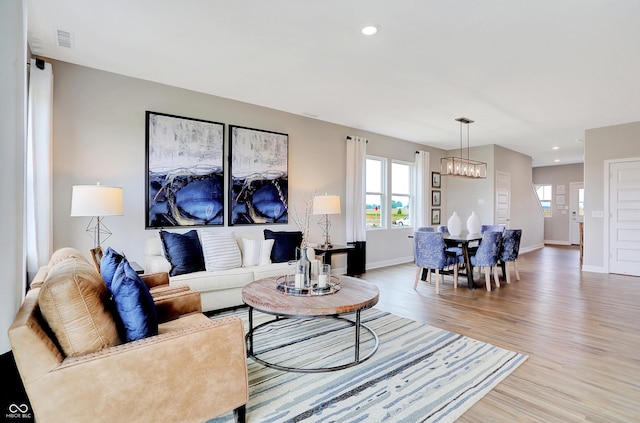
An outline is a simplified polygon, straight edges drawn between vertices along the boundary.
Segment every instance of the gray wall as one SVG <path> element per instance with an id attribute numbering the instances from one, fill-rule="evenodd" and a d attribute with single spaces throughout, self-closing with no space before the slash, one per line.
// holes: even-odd
<path id="1" fill-rule="evenodd" d="M 497 145 L 470 148 L 470 159 L 488 162 L 487 179 L 481 180 L 471 180 L 462 178 L 448 177 L 443 177 L 443 197 L 446 202 L 446 214 L 443 218 L 443 225 L 455 210 L 465 224 L 472 211 L 476 212 L 482 224 L 495 224 L 496 201 L 495 190 L 496 171 L 510 175 L 511 197 L 510 206 L 511 210 L 509 227 L 523 230 L 520 250 L 524 252 L 544 247 L 543 239 L 544 225 L 538 202 L 532 187 L 532 162 L 531 157 Z M 459 155 L 458 151 L 450 151 L 448 155 Z"/>
<path id="2" fill-rule="evenodd" d="M 0 162 L 0 179 L 3 183 L 3 198 L 0 204 L 0 232 L 2 239 L 0 246 L 0 267 L 2 271 L 0 284 L 0 354 L 10 350 L 7 331 L 12 322 L 21 303 L 25 276 L 24 246 L 23 241 L 24 167 L 25 114 L 27 52 L 26 43 L 26 7 L 21 0 L 0 1 L 0 94 Z"/>
<path id="3" fill-rule="evenodd" d="M 566 197 L 568 198 L 571 183 L 584 182 L 584 165 L 580 163 L 578 164 L 538 167 L 533 169 L 533 184 L 545 184 L 552 185 L 553 194 L 552 197 L 552 216 L 544 219 L 544 239 L 546 243 L 553 244 L 570 245 L 570 236 L 571 214 L 569 209 L 563 213 L 557 209 L 555 202 L 557 185 L 565 185 L 566 191 Z M 567 207 L 570 201 L 567 201 Z"/>
<path id="4" fill-rule="evenodd" d="M 302 210 L 304 201 L 314 192 L 340 195 L 344 209 L 345 199 L 346 135 L 364 136 L 369 139 L 368 153 L 411 162 L 415 161 L 415 150 L 429 150 L 437 162 L 443 151 L 414 143 L 253 105 L 65 63 L 53 61 L 54 82 L 54 249 L 70 245 L 84 251 L 92 248 L 92 239 L 84 232 L 89 218 L 69 217 L 72 185 L 100 183 L 124 187 L 124 216 L 106 217 L 105 222 L 114 235 L 102 244 L 124 252 L 130 259 L 143 263 L 144 240 L 153 232 L 144 229 L 145 163 L 145 110 L 160 112 L 285 133 L 289 135 L 289 156 L 290 202 Z M 367 259 L 369 267 L 385 263 L 413 260 L 412 245 L 408 237 L 410 228 L 372 232 L 368 237 Z M 345 242 L 345 220 L 342 216 L 332 216 L 332 240 L 339 245 Z M 311 239 L 320 242 L 322 233 L 318 216 L 312 216 Z M 217 228 L 221 231 L 244 230 L 263 230 L 265 226 L 258 225 L 251 227 Z M 334 257 L 334 266 L 345 268 L 344 255 Z M 297 230 L 293 224 L 270 226 L 277 230 Z"/>
<path id="5" fill-rule="evenodd" d="M 511 200 L 511 210 L 509 227 L 522 229 L 521 251 L 528 251 L 544 247 L 544 221 L 536 194 L 533 189 L 532 178 L 531 157 L 496 145 L 494 158 L 496 171 L 510 174 Z"/>
<path id="6" fill-rule="evenodd" d="M 448 220 L 455 211 L 463 222 L 463 227 L 466 228 L 466 222 L 472 211 L 476 212 L 482 224 L 492 224 L 494 219 L 494 182 L 495 178 L 494 155 L 494 145 L 470 148 L 469 155 L 471 159 L 486 162 L 487 166 L 487 178 L 474 180 L 470 179 L 448 176 L 443 176 L 443 203 L 447 205 L 443 211 L 443 225 L 446 225 Z M 460 156 L 460 150 L 452 150 L 447 153 L 448 156 Z M 466 158 L 466 152 L 462 153 Z"/>
<path id="7" fill-rule="evenodd" d="M 605 230 L 608 201 L 604 195 L 605 183 L 608 179 L 605 167 L 605 160 L 622 160 L 632 158 L 640 158 L 640 121 L 613 126 L 591 129 L 585 131 L 585 158 L 584 162 L 585 176 L 585 209 L 583 270 L 598 272 L 608 272 L 608 242 L 605 238 Z M 601 218 L 599 212 L 603 212 Z"/>
<path id="8" fill-rule="evenodd" d="M 69 216 L 72 185 L 97 183 L 124 187 L 124 216 L 106 218 L 105 222 L 114 235 L 102 244 L 122 251 L 132 260 L 142 263 L 144 242 L 151 232 L 144 229 L 145 162 L 145 110 L 160 112 L 285 133 L 289 134 L 290 202 L 302 209 L 302 204 L 314 191 L 340 195 L 344 208 L 346 135 L 359 135 L 369 139 L 368 154 L 414 163 L 416 150 L 429 150 L 432 170 L 437 170 L 444 151 L 419 144 L 253 105 L 61 62 L 53 61 L 54 81 L 54 248 L 73 246 L 85 251 L 92 247 L 92 241 L 84 232 L 89 219 Z M 371 268 L 413 260 L 412 244 L 408 238 L 413 228 L 391 228 L 369 231 L 367 235 L 367 267 Z M 448 202 L 455 198 L 467 199 L 468 189 L 446 185 L 452 183 L 443 178 L 443 224 L 452 208 Z M 491 217 L 493 212 L 493 176 L 484 181 L 468 181 L 474 194 L 480 185 Z M 339 244 L 345 242 L 345 221 L 342 215 L 332 217 L 332 240 Z M 313 216 L 311 227 L 311 239 L 320 242 L 322 232 L 317 223 L 319 218 Z M 492 162 L 494 146 L 479 148 L 479 159 Z M 520 166 L 511 173 L 521 173 L 530 182 L 531 170 L 530 166 Z M 218 228 L 221 231 L 264 229 L 260 224 L 253 227 Z M 271 227 L 281 230 L 297 230 L 293 223 Z M 344 257 L 336 256 L 334 266 L 344 268 Z M 504 149 L 510 157 L 520 158 L 520 154 Z M 524 230 L 534 236 L 535 231 L 522 224 Z M 520 201 L 518 195 L 514 195 L 512 202 Z M 460 209 L 464 216 L 472 211 Z M 529 245 L 538 244 L 535 236 Z"/>

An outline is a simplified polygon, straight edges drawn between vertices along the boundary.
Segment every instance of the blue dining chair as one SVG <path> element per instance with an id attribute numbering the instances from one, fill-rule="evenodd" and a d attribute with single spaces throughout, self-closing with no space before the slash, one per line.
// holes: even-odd
<path id="1" fill-rule="evenodd" d="M 415 230 L 417 231 L 426 232 L 434 232 L 434 228 L 430 226 L 425 226 L 421 227 L 419 227 Z"/>
<path id="2" fill-rule="evenodd" d="M 415 263 L 417 267 L 414 285 L 414 290 L 416 289 L 424 268 L 434 270 L 436 275 L 436 294 L 439 294 L 440 275 L 440 271 L 447 269 L 453 268 L 454 276 L 454 288 L 457 288 L 458 280 L 458 259 L 456 255 L 447 253 L 445 247 L 443 233 L 436 232 L 414 231 L 414 247 Z"/>
<path id="3" fill-rule="evenodd" d="M 517 264 L 517 260 L 519 252 L 519 247 L 522 233 L 522 229 L 504 229 L 499 256 L 499 261 L 503 268 L 505 278 L 508 285 L 510 282 L 510 276 L 509 263 L 513 264 L 516 276 L 516 280 L 520 280 Z"/>
<path id="4" fill-rule="evenodd" d="M 493 231 L 502 232 L 506 229 L 504 225 L 481 225 L 480 230 L 480 234 L 482 234 L 486 231 Z M 479 243 L 475 244 L 470 247 L 470 251 L 475 251 L 478 247 Z"/>
<path id="5" fill-rule="evenodd" d="M 453 246 L 449 245 L 447 248 L 447 252 L 451 253 L 455 253 L 459 256 L 463 255 L 462 254 L 462 250 L 461 248 L 457 246 Z M 442 234 L 448 233 L 448 229 L 447 225 L 439 225 L 437 229 L 437 232 L 444 233 Z"/>
<path id="6" fill-rule="evenodd" d="M 480 232 L 480 234 L 482 234 L 486 231 L 488 230 L 491 231 L 495 231 L 502 232 L 505 230 L 505 226 L 503 225 L 481 225 Z"/>
<path id="7" fill-rule="evenodd" d="M 500 250 L 500 246 L 502 238 L 502 232 L 492 231 L 487 230 L 483 234 L 483 236 L 477 249 L 472 252 L 470 251 L 470 262 L 471 267 L 467 270 L 473 272 L 473 268 L 476 267 L 484 268 L 486 287 L 487 291 L 491 291 L 491 271 L 493 271 L 496 287 L 500 287 L 500 284 L 498 272 L 498 255 Z"/>

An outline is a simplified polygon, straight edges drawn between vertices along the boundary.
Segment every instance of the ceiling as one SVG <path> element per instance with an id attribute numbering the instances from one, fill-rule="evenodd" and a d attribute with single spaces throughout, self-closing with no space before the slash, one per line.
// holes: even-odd
<path id="1" fill-rule="evenodd" d="M 457 149 L 461 143 L 457 118 L 464 116 L 476 121 L 470 127 L 470 146 L 497 144 L 533 157 L 533 167 L 583 162 L 584 130 L 640 120 L 640 0 L 394 0 L 225 0 L 28 0 L 28 42 L 33 54 L 89 67 L 228 98 L 445 149 Z M 57 30 L 70 33 L 71 48 L 58 46 Z M 381 28 L 375 36 L 362 36 L 360 29 L 371 22 Z"/>

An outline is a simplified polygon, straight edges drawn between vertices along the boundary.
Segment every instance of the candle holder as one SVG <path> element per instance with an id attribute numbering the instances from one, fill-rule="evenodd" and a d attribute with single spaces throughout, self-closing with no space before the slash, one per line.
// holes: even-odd
<path id="1" fill-rule="evenodd" d="M 297 296 L 308 296 L 329 295 L 340 291 L 341 287 L 341 277 L 334 275 L 329 275 L 325 286 L 320 286 L 319 280 L 311 280 L 310 286 L 304 286 L 300 287 L 296 285 L 296 281 L 295 276 L 288 275 L 284 275 L 276 278 L 277 290 L 285 294 Z"/>

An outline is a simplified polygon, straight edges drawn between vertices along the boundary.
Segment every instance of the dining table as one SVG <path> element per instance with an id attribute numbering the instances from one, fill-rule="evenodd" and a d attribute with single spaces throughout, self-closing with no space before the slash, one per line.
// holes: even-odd
<path id="1" fill-rule="evenodd" d="M 447 232 L 445 232 L 443 237 L 446 245 L 448 248 L 455 247 L 461 248 L 462 255 L 464 259 L 465 269 L 463 273 L 458 273 L 459 275 L 466 276 L 467 280 L 468 289 L 475 289 L 475 286 L 473 276 L 473 268 L 470 260 L 469 247 L 471 243 L 478 243 L 482 238 L 482 234 L 478 233 L 471 233 L 467 231 L 464 231 L 458 235 L 453 235 Z"/>

